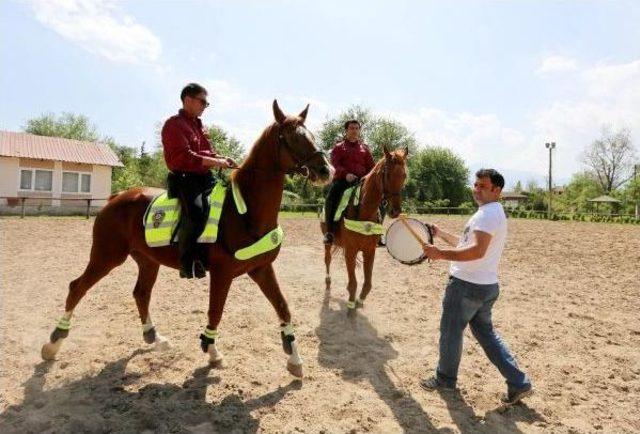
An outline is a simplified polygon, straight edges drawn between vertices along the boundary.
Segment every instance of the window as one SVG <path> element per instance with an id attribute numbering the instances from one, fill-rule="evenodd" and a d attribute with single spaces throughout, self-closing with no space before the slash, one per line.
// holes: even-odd
<path id="1" fill-rule="evenodd" d="M 78 192 L 78 184 L 79 174 L 70 172 L 63 172 L 62 183 L 62 192 Z"/>
<path id="2" fill-rule="evenodd" d="M 81 174 L 76 172 L 63 172 L 62 181 L 62 192 L 66 192 L 77 193 L 77 192 L 88 193 L 92 190 L 90 188 L 91 184 L 91 175 L 86 173 Z"/>
<path id="3" fill-rule="evenodd" d="M 53 172 L 46 170 L 35 170 L 35 190 L 40 191 L 52 191 L 52 186 Z"/>
<path id="4" fill-rule="evenodd" d="M 91 183 L 91 175 L 89 174 L 82 174 L 81 177 L 81 192 L 89 193 L 91 191 L 90 187 Z"/>
<path id="5" fill-rule="evenodd" d="M 48 191 L 52 191 L 53 172 L 49 170 L 44 170 L 22 169 L 20 175 L 20 189 L 23 190 Z"/>
<path id="6" fill-rule="evenodd" d="M 32 188 L 32 171 L 30 170 L 21 170 L 20 185 L 20 189 L 23 190 L 31 190 Z"/>

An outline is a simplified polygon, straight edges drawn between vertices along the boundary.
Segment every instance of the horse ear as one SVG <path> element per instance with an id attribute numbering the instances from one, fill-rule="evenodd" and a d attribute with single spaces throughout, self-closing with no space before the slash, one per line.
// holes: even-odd
<path id="1" fill-rule="evenodd" d="M 273 104 L 273 109 L 274 117 L 276 121 L 278 124 L 282 124 L 284 121 L 286 117 L 278 105 L 277 101 L 275 98 Z"/>
<path id="2" fill-rule="evenodd" d="M 409 149 L 407 145 L 403 150 L 403 158 L 406 158 L 409 152 Z"/>
<path id="3" fill-rule="evenodd" d="M 383 145 L 383 151 L 386 159 L 387 158 L 391 158 L 391 155 L 386 144 Z"/>
<path id="4" fill-rule="evenodd" d="M 298 115 L 302 120 L 303 125 L 306 119 L 309 107 L 309 104 L 307 104 L 307 105 L 303 111 Z"/>

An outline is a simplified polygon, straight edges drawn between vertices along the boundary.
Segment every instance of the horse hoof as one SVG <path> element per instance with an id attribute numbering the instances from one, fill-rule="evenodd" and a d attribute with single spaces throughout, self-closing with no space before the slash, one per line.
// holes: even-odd
<path id="1" fill-rule="evenodd" d="M 154 346 L 154 350 L 159 351 L 166 351 L 171 348 L 171 345 L 168 339 L 158 334 L 157 333 Z"/>
<path id="2" fill-rule="evenodd" d="M 357 314 L 356 309 L 357 308 L 347 308 L 347 317 L 352 319 L 356 317 Z"/>
<path id="3" fill-rule="evenodd" d="M 364 306 L 364 301 L 362 300 L 356 300 L 356 308 L 363 308 Z"/>
<path id="4" fill-rule="evenodd" d="M 227 365 L 224 359 L 223 358 L 219 358 L 221 359 L 210 360 L 210 366 L 215 369 L 223 369 L 227 367 Z"/>
<path id="5" fill-rule="evenodd" d="M 287 370 L 288 370 L 290 374 L 297 378 L 303 378 L 303 368 L 301 364 L 299 365 L 289 362 L 287 362 Z"/>
<path id="6" fill-rule="evenodd" d="M 55 357 L 62 343 L 62 338 L 54 343 L 49 342 L 49 343 L 44 344 L 41 350 L 41 355 L 42 359 L 48 361 L 55 360 Z"/>

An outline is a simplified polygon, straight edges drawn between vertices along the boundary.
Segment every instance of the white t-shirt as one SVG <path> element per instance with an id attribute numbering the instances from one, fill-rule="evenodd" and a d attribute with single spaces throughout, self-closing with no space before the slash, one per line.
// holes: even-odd
<path id="1" fill-rule="evenodd" d="M 465 247 L 473 244 L 473 231 L 482 231 L 492 236 L 484 257 L 470 261 L 452 261 L 450 267 L 450 274 L 455 277 L 468 282 L 479 284 L 493 284 L 498 283 L 498 267 L 502 252 L 506 243 L 507 229 L 506 215 L 501 204 L 497 202 L 492 202 L 481 206 L 478 210 L 469 220 L 466 225 L 457 247 Z"/>

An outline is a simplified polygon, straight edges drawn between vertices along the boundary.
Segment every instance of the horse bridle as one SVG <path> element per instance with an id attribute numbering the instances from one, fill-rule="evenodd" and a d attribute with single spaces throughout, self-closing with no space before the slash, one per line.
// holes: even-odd
<path id="1" fill-rule="evenodd" d="M 307 178 L 309 177 L 309 169 L 306 164 L 318 155 L 325 156 L 324 152 L 320 150 L 315 151 L 305 158 L 301 158 L 294 152 L 294 148 L 289 143 L 284 136 L 283 130 L 283 126 L 279 124 L 278 131 L 277 156 L 276 158 L 279 164 L 281 161 L 281 157 L 280 153 L 282 147 L 286 148 L 289 154 L 296 164 L 294 167 L 284 172 L 288 174 L 297 173 Z"/>
<path id="2" fill-rule="evenodd" d="M 383 169 L 383 177 L 382 182 L 383 192 L 382 203 L 385 207 L 389 204 L 389 199 L 401 196 L 401 192 L 389 192 L 387 184 L 388 170 L 388 165 L 391 162 L 385 158 L 385 161 Z"/>

